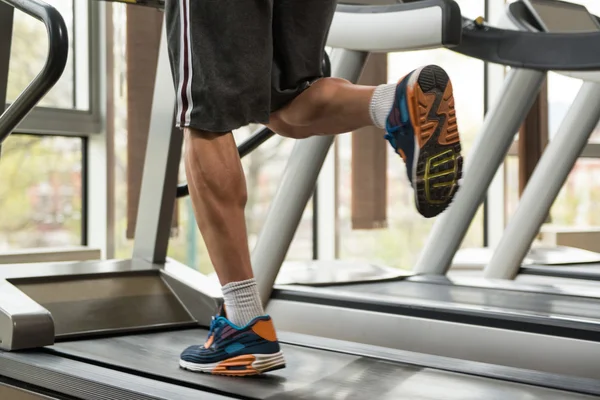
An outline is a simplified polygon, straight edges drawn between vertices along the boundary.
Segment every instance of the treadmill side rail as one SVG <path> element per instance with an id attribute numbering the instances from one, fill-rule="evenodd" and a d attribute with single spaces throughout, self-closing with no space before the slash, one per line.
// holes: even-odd
<path id="1" fill-rule="evenodd" d="M 6 280 L 0 281 L 0 304 L 3 306 L 0 309 L 0 349 L 5 350 L 16 350 L 30 348 L 41 347 L 54 344 L 55 333 L 53 320 L 50 312 L 27 296 L 21 291 Z"/>
<path id="2" fill-rule="evenodd" d="M 169 259 L 165 266 L 161 271 L 162 278 L 172 292 L 178 299 L 187 311 L 200 325 L 209 326 L 213 317 L 216 313 L 222 302 L 222 297 L 220 286 L 202 273 L 176 261 Z"/>

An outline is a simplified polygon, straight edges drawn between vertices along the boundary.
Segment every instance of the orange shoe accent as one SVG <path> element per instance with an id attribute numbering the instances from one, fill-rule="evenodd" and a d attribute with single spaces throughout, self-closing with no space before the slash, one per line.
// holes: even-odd
<path id="1" fill-rule="evenodd" d="M 432 120 L 428 120 L 427 116 L 430 112 L 435 102 L 437 97 L 435 93 L 424 93 L 417 81 L 412 84 L 407 85 L 407 101 L 410 119 L 413 123 L 413 128 L 418 142 L 419 148 L 422 148 L 433 135 L 438 127 L 438 121 Z M 460 142 L 454 103 L 452 83 L 449 80 L 443 94 L 443 100 L 435 112 L 439 115 L 446 114 L 446 120 L 438 138 L 438 142 L 443 145 L 448 145 Z"/>
<path id="2" fill-rule="evenodd" d="M 212 374 L 218 375 L 241 376 L 255 375 L 259 373 L 252 365 L 256 359 L 254 355 L 242 355 L 221 362 L 212 370 Z M 235 369 L 228 369 L 232 367 L 238 367 Z M 240 367 L 245 367 L 245 369 L 241 369 Z"/>
<path id="3" fill-rule="evenodd" d="M 438 114 L 446 114 L 446 125 L 445 129 L 442 129 L 438 140 L 438 142 L 443 145 L 448 145 L 460 142 L 457 121 L 451 81 L 449 81 L 443 95 L 443 99 L 438 110 Z"/>
<path id="4" fill-rule="evenodd" d="M 208 349 L 212 344 L 214 341 L 214 334 L 207 339 L 207 340 L 204 345 L 204 348 Z"/>
<path id="5" fill-rule="evenodd" d="M 398 153 L 405 162 L 406 160 L 406 156 L 403 150 L 399 148 L 397 150 L 397 155 Z"/>
<path id="6" fill-rule="evenodd" d="M 261 321 L 256 322 L 252 328 L 255 333 L 266 340 L 273 342 L 278 340 L 277 338 L 274 326 L 271 320 L 267 321 L 263 320 L 259 320 Z"/>
<path id="7" fill-rule="evenodd" d="M 412 84 L 407 84 L 407 103 L 409 112 L 409 116 L 412 123 L 415 136 L 420 149 L 422 148 L 435 132 L 438 125 L 437 121 L 428 120 L 427 117 L 436 99 L 435 93 L 424 93 L 416 81 Z M 416 71 L 417 76 L 419 71 Z"/>
<path id="8" fill-rule="evenodd" d="M 417 137 L 419 145 L 422 148 L 427 141 L 433 136 L 438 126 L 439 122 L 434 120 L 428 120 L 427 117 L 436 99 L 435 93 L 423 93 L 419 85 L 416 83 L 417 91 L 417 97 L 414 101 L 418 104 L 419 114 L 419 123 L 415 124 L 418 126 L 417 133 Z"/>

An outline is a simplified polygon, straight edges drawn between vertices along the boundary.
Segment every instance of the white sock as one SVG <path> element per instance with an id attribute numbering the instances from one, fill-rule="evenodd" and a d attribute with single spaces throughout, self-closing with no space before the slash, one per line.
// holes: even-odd
<path id="1" fill-rule="evenodd" d="M 397 86 L 396 82 L 391 84 L 385 84 L 377 86 L 372 97 L 369 108 L 371 118 L 375 126 L 381 129 L 384 129 L 386 125 L 386 121 L 392 108 L 395 96 Z"/>
<path id="2" fill-rule="evenodd" d="M 222 291 L 225 305 L 225 311 L 228 319 L 236 325 L 242 327 L 246 325 L 253 319 L 264 314 L 264 312 L 260 298 L 255 279 L 253 278 L 247 280 L 236 282 L 232 282 L 227 284 L 222 287 Z"/>

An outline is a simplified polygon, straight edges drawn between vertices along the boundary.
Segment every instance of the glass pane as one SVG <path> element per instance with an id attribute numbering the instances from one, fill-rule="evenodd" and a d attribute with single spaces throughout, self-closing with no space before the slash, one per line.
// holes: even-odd
<path id="1" fill-rule="evenodd" d="M 580 159 L 576 164 L 551 208 L 551 225 L 576 227 L 600 226 L 600 160 L 594 159 Z M 506 206 L 508 221 L 513 216 L 519 203 L 518 182 L 518 157 L 508 157 L 506 164 Z"/>
<path id="2" fill-rule="evenodd" d="M 339 154 L 339 216 L 340 258 L 378 262 L 389 266 L 408 269 L 412 268 L 429 235 L 435 219 L 425 219 L 418 214 L 414 204 L 414 194 L 407 178 L 404 162 L 388 147 L 388 163 L 387 180 L 388 200 L 387 205 L 388 227 L 382 230 L 352 230 L 351 206 L 351 135 L 338 136 Z M 388 83 L 395 82 L 410 71 L 423 65 L 434 64 L 442 66 L 448 73 L 452 80 L 461 139 L 463 143 L 463 156 L 468 157 L 476 135 L 482 123 L 484 114 L 484 65 L 481 61 L 469 58 L 445 49 L 395 53 L 388 55 Z M 463 243 L 464 247 L 483 247 L 483 208 L 481 208 L 474 219 Z M 477 0 L 467 0 L 458 2 L 464 15 L 474 18 L 484 14 L 484 2 Z"/>
<path id="3" fill-rule="evenodd" d="M 505 206 L 506 220 L 508 221 L 514 214 L 518 206 L 519 200 L 519 166 L 518 157 L 514 156 L 508 156 L 505 160 Z"/>
<path id="4" fill-rule="evenodd" d="M 82 241 L 82 138 L 42 137 L 16 134 L 10 136 L 3 145 L 0 160 L 0 208 L 2 217 L 0 219 L 0 251 L 10 249 L 80 245 Z"/>
<path id="5" fill-rule="evenodd" d="M 580 159 L 572 170 L 566 183 L 561 190 L 551 210 L 552 224 L 564 226 L 600 226 L 600 160 L 594 159 Z"/>
<path id="6" fill-rule="evenodd" d="M 15 11 L 11 55 L 9 69 L 8 92 L 8 102 L 14 101 L 17 97 L 35 77 L 44 66 L 48 50 L 48 41 L 44 25 L 39 21 L 19 11 Z M 75 65 L 74 48 L 78 49 L 77 59 L 87 60 L 87 54 L 81 53 L 82 47 L 74 41 L 79 40 L 86 44 L 86 38 L 75 34 L 73 20 L 73 0 L 46 0 L 47 3 L 57 8 L 63 17 L 67 26 L 70 44 L 68 60 L 64 73 L 53 89 L 40 101 L 39 106 L 71 109 L 76 108 L 87 109 L 90 101 L 84 101 L 75 108 Z M 77 20 L 77 24 L 88 24 L 85 16 Z M 87 46 L 83 46 L 83 50 L 87 51 Z M 85 71 L 79 72 L 88 75 Z M 84 90 L 88 90 L 86 84 Z"/>
<path id="7" fill-rule="evenodd" d="M 548 72 L 548 90 L 549 124 L 549 132 L 550 140 L 555 135 L 574 100 L 582 86 L 583 81 L 552 72 Z M 600 142 L 600 123 L 590 135 L 590 141 Z"/>

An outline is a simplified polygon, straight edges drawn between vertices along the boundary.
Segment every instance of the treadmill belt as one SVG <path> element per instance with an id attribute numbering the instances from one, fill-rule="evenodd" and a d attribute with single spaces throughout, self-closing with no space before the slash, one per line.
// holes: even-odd
<path id="1" fill-rule="evenodd" d="M 525 274 L 547 276 L 552 276 L 566 278 L 587 280 L 596 281 L 600 280 L 600 264 L 596 263 L 592 263 L 588 264 L 580 264 L 558 265 L 538 265 L 534 264 L 528 265 L 524 265 L 521 267 L 520 274 Z"/>
<path id="2" fill-rule="evenodd" d="M 490 309 L 506 310 L 516 310 L 524 313 L 546 317 L 557 315 L 565 315 L 585 319 L 600 320 L 600 298 L 593 298 L 557 295 L 542 293 L 474 287 L 420 282 L 401 281 L 403 282 L 385 282 L 339 286 L 331 289 L 335 290 L 365 294 L 373 293 L 373 294 L 390 296 L 396 298 L 405 298 L 452 303 L 456 303 L 486 307 Z"/>
<path id="3" fill-rule="evenodd" d="M 515 383 L 467 375 L 364 357 L 291 345 L 282 345 L 288 368 L 269 373 L 263 376 L 246 378 L 222 377 L 190 372 L 179 368 L 178 359 L 180 352 L 190 344 L 203 343 L 208 331 L 200 329 L 193 329 L 172 332 L 164 332 L 60 343 L 48 348 L 55 353 L 81 360 L 88 360 L 103 365 L 179 385 L 247 399 L 346 399 L 385 399 L 478 400 L 591 399 L 595 397 Z"/>

